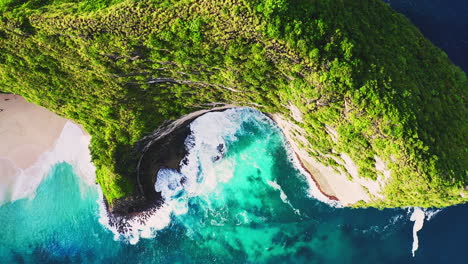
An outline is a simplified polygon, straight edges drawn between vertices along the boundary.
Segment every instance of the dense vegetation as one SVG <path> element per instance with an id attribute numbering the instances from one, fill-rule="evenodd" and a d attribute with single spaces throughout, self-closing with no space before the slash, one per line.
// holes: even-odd
<path id="1" fill-rule="evenodd" d="M 357 163 L 361 176 L 375 179 L 377 175 L 374 156 L 382 157 L 392 170 L 392 178 L 385 189 L 386 200 L 375 199 L 369 206 L 386 207 L 408 206 L 439 207 L 468 201 L 467 153 L 466 99 L 468 83 L 465 73 L 451 63 L 446 54 L 426 40 L 409 21 L 379 0 L 178 0 L 145 0 L 141 1 L 97 0 L 0 0 L 0 90 L 20 94 L 29 100 L 83 124 L 92 137 L 92 156 L 97 169 L 97 179 L 109 203 L 134 192 L 135 143 L 167 120 L 177 118 L 192 111 L 224 103 L 251 106 L 266 112 L 291 115 L 288 105 L 292 103 L 302 111 L 304 122 L 297 124 L 305 129 L 312 147 L 308 152 L 325 164 L 341 167 L 331 156 L 346 152 Z M 324 125 L 335 128 L 339 133 L 338 141 L 334 142 Z"/>

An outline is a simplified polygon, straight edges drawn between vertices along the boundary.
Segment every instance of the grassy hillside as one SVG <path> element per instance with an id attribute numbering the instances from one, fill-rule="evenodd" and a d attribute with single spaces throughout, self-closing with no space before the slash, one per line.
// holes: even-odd
<path id="1" fill-rule="evenodd" d="M 304 115 L 304 122 L 297 124 L 304 128 L 313 147 L 309 152 L 323 163 L 339 167 L 330 156 L 345 152 L 358 164 L 360 176 L 376 179 L 374 157 L 378 156 L 388 163 L 393 176 L 385 190 L 386 200 L 376 200 L 367 206 L 387 207 L 408 206 L 445 206 L 468 201 L 468 197 L 461 194 L 468 185 L 467 167 L 467 119 L 466 100 L 468 81 L 465 73 L 451 63 L 446 54 L 425 39 L 409 21 L 379 0 L 186 0 L 174 1 L 144 0 L 140 1 L 102 0 L 75 1 L 69 0 L 0 0 L 0 90 L 20 94 L 27 99 L 84 125 L 92 136 L 92 156 L 97 169 L 97 179 L 108 201 L 112 202 L 135 192 L 135 143 L 164 122 L 199 109 L 223 103 L 251 106 L 265 112 L 291 114 L 287 107 L 291 103 L 297 106 Z M 325 125 L 335 128 L 340 135 L 336 143 L 326 132 Z"/>

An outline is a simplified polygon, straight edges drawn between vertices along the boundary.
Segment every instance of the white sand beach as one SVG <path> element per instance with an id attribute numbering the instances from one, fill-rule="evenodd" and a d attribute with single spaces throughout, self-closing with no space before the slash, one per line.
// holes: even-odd
<path id="1" fill-rule="evenodd" d="M 44 108 L 28 102 L 20 96 L 9 94 L 0 94 L 0 203 L 33 196 L 35 190 L 52 166 L 59 162 L 67 162 L 73 165 L 77 173 L 86 179 L 89 184 L 93 184 L 95 177 L 95 169 L 92 164 L 88 147 L 91 139 L 83 128 L 64 118 Z M 375 182 L 358 177 L 356 167 L 350 158 L 345 155 L 341 156 L 347 164 L 343 164 L 355 180 L 350 181 L 347 176 L 321 164 L 308 155 L 307 151 L 298 147 L 296 142 L 301 142 L 307 146 L 308 142 L 303 137 L 299 127 L 287 121 L 281 116 L 276 114 L 271 116 L 283 131 L 304 168 L 312 175 L 314 180 L 320 191 L 330 198 L 336 198 L 345 206 L 358 202 L 359 200 L 370 201 L 369 193 L 376 198 L 383 198 L 380 193 L 381 188 L 385 183 L 384 179 Z M 198 116 L 208 111 L 201 110 L 188 115 L 176 121 L 162 133 L 170 133 L 172 129 L 187 120 Z M 377 158 L 376 167 L 388 179 L 389 173 L 381 161 Z M 229 105 L 207 110 L 209 111 L 220 110 L 235 106 Z"/>
<path id="2" fill-rule="evenodd" d="M 384 176 L 375 181 L 367 179 L 360 178 L 357 172 L 357 168 L 353 161 L 346 155 L 342 153 L 342 157 L 345 162 L 344 166 L 353 178 L 352 182 L 345 173 L 336 171 L 331 167 L 322 165 L 309 155 L 306 150 L 298 147 L 298 141 L 307 147 L 310 144 L 305 137 L 302 136 L 305 132 L 298 126 L 288 121 L 282 116 L 273 113 L 272 118 L 282 130 L 291 146 L 298 157 L 303 168 L 310 174 L 310 178 L 314 180 L 312 184 L 316 184 L 323 193 L 330 198 L 336 198 L 344 206 L 349 206 L 361 200 L 367 202 L 372 199 L 371 195 L 378 199 L 384 199 L 380 192 L 390 174 L 381 160 L 377 156 L 376 161 L 376 167 Z"/>
<path id="3" fill-rule="evenodd" d="M 81 159 L 86 159 L 83 166 L 89 167 L 90 159 L 88 147 L 90 138 L 80 127 L 44 108 L 28 102 L 20 96 L 9 94 L 0 94 L 0 204 L 5 202 L 31 196 L 52 165 L 62 161 L 72 162 Z M 94 168 L 86 168 L 82 170 L 91 170 L 94 174 Z"/>

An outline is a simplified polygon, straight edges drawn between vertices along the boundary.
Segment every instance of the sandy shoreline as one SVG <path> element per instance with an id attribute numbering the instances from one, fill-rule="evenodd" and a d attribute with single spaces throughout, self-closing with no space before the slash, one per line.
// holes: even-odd
<path id="1" fill-rule="evenodd" d="M 54 164 L 65 161 L 73 165 L 80 175 L 90 179 L 89 183 L 93 182 L 94 172 L 88 148 L 90 138 L 81 127 L 62 117 L 44 108 L 28 102 L 21 96 L 10 94 L 0 94 L 0 137 L 1 141 L 0 148 L 0 204 L 32 195 L 43 178 Z"/>
<path id="2" fill-rule="evenodd" d="M 42 153 L 49 151 L 53 148 L 55 142 L 60 135 L 64 127 L 67 120 L 46 109 L 28 102 L 21 96 L 10 94 L 0 94 L 0 136 L 1 140 L 0 149 L 0 202 L 9 199 L 9 193 L 17 179 L 16 178 L 22 171 L 32 166 L 39 158 Z"/>
<path id="3" fill-rule="evenodd" d="M 304 164 L 301 158 L 298 153 L 294 152 L 295 155 L 299 163 L 303 170 L 305 170 L 310 176 L 310 177 L 317 187 L 320 192 L 329 199 L 333 201 L 338 201 L 340 200 L 336 197 L 332 195 L 326 193 L 323 188 L 319 183 L 316 178 L 316 176 L 314 176 Z"/>
<path id="4" fill-rule="evenodd" d="M 69 121 L 42 107 L 29 103 L 20 96 L 9 94 L 0 94 L 0 136 L 2 140 L 0 146 L 0 204 L 5 201 L 10 200 L 19 194 L 12 194 L 19 175 L 23 177 L 22 182 L 33 181 L 33 173 L 25 173 L 37 164 L 43 155 L 52 151 Z M 339 201 L 346 206 L 362 200 L 370 201 L 369 195 L 362 186 L 367 185 L 360 180 L 350 181 L 347 176 L 337 172 L 317 162 L 309 156 L 306 150 L 298 148 L 297 143 L 305 140 L 298 133 L 294 133 L 297 129 L 294 124 L 287 121 L 278 114 L 269 115 L 282 131 L 291 146 L 299 164 L 305 172 L 310 175 L 311 184 L 315 185 L 324 196 L 333 201 Z M 222 111 L 237 106 L 231 105 L 197 111 L 172 122 L 154 133 L 147 141 L 147 145 L 143 147 L 142 156 L 150 147 L 155 142 L 181 127 L 185 127 L 194 119 L 205 113 L 213 111 Z M 88 160 L 89 152 L 87 148 L 90 138 L 83 129 L 73 132 L 73 127 L 68 127 L 67 131 L 79 138 L 84 137 L 80 145 L 80 139 L 76 143 L 62 140 L 70 149 L 61 150 L 64 158 L 54 157 L 53 160 L 72 161 L 77 157 L 71 157 L 71 149 L 85 149 L 78 154 Z M 144 193 L 142 185 L 147 184 L 153 186 L 154 182 L 141 181 L 139 174 L 138 178 L 139 188 Z M 355 176 L 353 164 L 345 164 L 351 175 Z M 175 156 L 183 156 L 181 151 Z M 153 161 L 149 163 L 158 163 L 162 162 Z M 140 168 L 138 163 L 137 172 Z"/>
<path id="5" fill-rule="evenodd" d="M 2 138 L 2 143 L 0 146 L 0 158 L 8 159 L 17 166 L 22 169 L 29 167 L 35 162 L 40 154 L 51 149 L 59 136 L 67 120 L 44 108 L 28 102 L 21 96 L 10 94 L 0 94 L 0 107 L 3 111 L 0 112 L 0 138 Z"/>
<path id="6" fill-rule="evenodd" d="M 342 158 L 346 162 L 342 164 L 353 179 L 349 180 L 349 175 L 343 172 L 337 171 L 331 167 L 325 166 L 311 157 L 305 149 L 299 148 L 298 143 L 302 143 L 305 147 L 311 143 L 303 136 L 305 132 L 299 127 L 278 114 L 269 115 L 282 131 L 296 156 L 302 169 L 307 173 L 311 181 L 310 185 L 314 184 L 324 196 L 331 200 L 339 201 L 344 206 L 349 206 L 360 201 L 368 202 L 375 198 L 383 198 L 380 193 L 381 186 L 386 182 L 383 178 L 376 181 L 360 178 L 357 172 L 358 168 L 350 158 L 342 153 Z M 380 165 L 377 169 L 381 171 L 386 177 L 389 177 L 389 171 L 386 170 L 384 165 L 380 164 L 380 160 L 376 158 Z"/>

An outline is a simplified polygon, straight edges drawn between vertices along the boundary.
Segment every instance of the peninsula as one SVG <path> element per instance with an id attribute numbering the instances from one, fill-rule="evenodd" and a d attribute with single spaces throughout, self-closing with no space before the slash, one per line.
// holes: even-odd
<path id="1" fill-rule="evenodd" d="M 90 148 L 98 182 L 101 187 L 110 212 L 125 214 L 143 212 L 157 203 L 157 194 L 153 188 L 158 164 L 178 163 L 185 152 L 177 142 L 186 134 L 187 123 L 201 113 L 228 107 L 251 107 L 266 113 L 279 125 L 303 165 L 326 195 L 340 200 L 345 206 L 387 208 L 404 206 L 443 207 L 468 201 L 466 101 L 468 81 L 465 73 L 451 62 L 445 53 L 431 43 L 402 15 L 397 13 L 381 0 L 316 0 L 304 1 L 286 0 L 164 1 L 102 0 L 98 1 L 45 0 L 41 1 L 3 1 L 0 6 L 0 90 L 21 96 L 79 124 L 92 136 Z M 175 159 L 161 159 L 162 150 L 170 153 Z"/>

